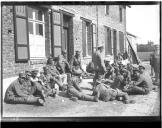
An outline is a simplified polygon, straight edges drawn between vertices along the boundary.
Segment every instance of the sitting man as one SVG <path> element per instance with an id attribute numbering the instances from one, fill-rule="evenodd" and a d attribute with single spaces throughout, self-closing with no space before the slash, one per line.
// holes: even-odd
<path id="1" fill-rule="evenodd" d="M 68 79 L 67 77 L 68 81 L 68 84 L 67 93 L 69 97 L 73 100 L 76 99 L 74 100 L 80 99 L 81 100 L 92 101 L 97 102 L 98 101 L 96 96 L 92 96 L 85 94 L 81 91 L 80 92 L 80 88 L 79 90 L 77 86 L 79 83 L 79 78 L 78 77 L 74 77 L 74 75 L 72 78 L 70 74 L 68 74 Z"/>
<path id="2" fill-rule="evenodd" d="M 63 82 L 63 84 L 67 84 L 67 77 L 66 73 L 71 73 L 70 66 L 67 60 L 66 59 L 66 51 L 62 51 L 62 55 L 60 55 L 59 54 L 58 59 L 56 63 L 56 67 L 60 74 L 60 76 Z"/>
<path id="3" fill-rule="evenodd" d="M 12 82 L 6 91 L 4 100 L 6 103 L 15 104 L 34 104 L 43 106 L 44 104 L 44 95 L 42 89 L 37 87 L 37 86 L 34 85 L 29 82 L 27 82 L 26 75 L 23 73 L 19 73 L 19 77 L 14 81 Z M 39 97 L 36 97 L 37 96 Z"/>
<path id="4" fill-rule="evenodd" d="M 64 90 L 63 86 L 64 88 L 65 86 L 64 87 L 65 83 L 63 83 L 63 80 L 61 76 L 60 75 L 59 71 L 57 69 L 55 64 L 54 63 L 53 58 L 49 58 L 51 59 L 48 59 L 48 63 L 46 67 L 47 67 L 50 74 L 54 77 L 55 77 L 55 81 L 59 87 L 61 89 L 59 90 Z"/>
<path id="5" fill-rule="evenodd" d="M 140 64 L 139 69 L 138 71 L 136 68 L 135 72 L 136 78 L 137 76 L 137 81 L 133 82 L 133 84 L 129 86 L 128 86 L 124 89 L 123 90 L 123 91 L 128 93 L 129 94 L 142 94 L 144 95 L 149 93 L 152 89 L 152 81 L 150 77 L 144 72 L 145 68 L 142 64 L 141 66 Z"/>
<path id="6" fill-rule="evenodd" d="M 70 61 L 70 63 L 72 74 L 72 75 L 76 76 L 74 75 L 78 76 L 82 76 L 83 72 L 84 74 L 85 72 L 82 67 L 81 62 L 81 60 L 80 51 L 76 51 L 76 53 L 72 58 Z"/>
<path id="7" fill-rule="evenodd" d="M 105 76 L 106 79 L 110 79 L 113 80 L 114 78 L 114 68 L 110 65 L 110 61 L 109 60 L 105 60 L 106 73 Z"/>
<path id="8" fill-rule="evenodd" d="M 116 90 L 112 88 L 109 86 L 108 86 L 100 81 L 101 80 L 97 80 L 96 83 L 97 87 L 96 85 L 94 92 L 93 90 L 93 95 L 97 95 L 97 97 L 98 99 L 106 102 L 111 101 L 117 99 L 118 101 L 121 97 L 122 99 L 125 104 L 132 103 L 134 102 L 130 100 L 129 101 L 129 97 L 128 94 L 121 91 Z"/>

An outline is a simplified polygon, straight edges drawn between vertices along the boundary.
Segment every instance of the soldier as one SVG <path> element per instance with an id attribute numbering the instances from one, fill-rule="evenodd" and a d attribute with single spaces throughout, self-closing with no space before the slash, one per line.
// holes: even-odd
<path id="1" fill-rule="evenodd" d="M 64 82 L 63 84 L 62 76 L 61 78 L 60 74 L 55 65 L 53 59 L 49 59 L 48 62 L 47 66 L 46 66 L 48 69 L 50 74 L 55 78 L 54 81 L 56 82 L 60 89 L 61 90 L 63 91 L 65 88 L 64 87 L 66 86 Z"/>
<path id="2" fill-rule="evenodd" d="M 4 100 L 6 103 L 15 104 L 34 104 L 43 106 L 44 104 L 44 96 L 42 90 L 36 86 L 31 84 L 31 83 L 26 82 L 26 75 L 23 73 L 19 73 L 19 77 L 14 81 L 12 82 L 6 91 Z M 36 97 L 37 96 L 39 97 Z"/>
<path id="3" fill-rule="evenodd" d="M 105 76 L 106 79 L 110 79 L 113 80 L 114 78 L 114 74 L 115 76 L 114 72 L 114 68 L 110 65 L 110 61 L 109 60 L 105 60 L 105 65 L 107 73 L 106 71 Z"/>
<path id="4" fill-rule="evenodd" d="M 106 71 L 106 67 L 105 66 L 103 56 L 102 58 L 101 54 L 103 51 L 104 47 L 102 46 L 98 46 L 96 51 L 94 52 L 92 57 L 92 61 L 94 65 L 95 77 L 94 75 L 93 81 L 95 85 L 96 80 L 99 79 L 103 79 L 104 77 L 104 75 Z"/>
<path id="5" fill-rule="evenodd" d="M 81 62 L 81 60 L 80 51 L 76 51 L 76 53 L 72 58 L 70 61 L 71 71 L 72 71 L 72 75 L 81 76 L 84 72 L 85 74 L 85 72 L 82 67 Z"/>
<path id="6" fill-rule="evenodd" d="M 63 50 L 62 53 L 63 54 L 58 56 L 58 60 L 56 66 L 56 67 L 60 74 L 71 73 L 70 68 L 70 66 L 66 58 L 68 57 L 66 56 L 67 54 L 65 50 Z"/>
<path id="7" fill-rule="evenodd" d="M 135 72 L 136 78 L 137 76 L 137 81 L 133 82 L 134 83 L 127 88 L 123 89 L 123 91 L 128 93 L 129 94 L 142 94 L 144 95 L 149 93 L 152 89 L 152 81 L 150 77 L 145 72 L 144 74 L 145 67 L 142 65 L 140 65 L 139 68 L 139 70 L 136 69 Z"/>
<path id="8" fill-rule="evenodd" d="M 125 104 L 131 103 L 135 102 L 130 100 L 129 99 L 128 94 L 118 90 L 116 90 L 108 86 L 103 83 L 100 82 L 102 81 L 97 80 L 96 83 L 97 86 L 96 87 L 94 90 L 93 95 L 97 95 L 98 99 L 106 102 L 116 100 L 114 99 L 118 99 L 122 98 L 122 99 Z"/>
<path id="9" fill-rule="evenodd" d="M 68 86 L 67 93 L 70 98 L 75 101 L 78 99 L 82 100 L 91 101 L 98 102 L 98 100 L 97 96 L 92 96 L 85 94 L 77 88 L 77 86 L 79 83 L 79 78 L 74 76 L 72 78 L 70 74 L 68 74 Z"/>

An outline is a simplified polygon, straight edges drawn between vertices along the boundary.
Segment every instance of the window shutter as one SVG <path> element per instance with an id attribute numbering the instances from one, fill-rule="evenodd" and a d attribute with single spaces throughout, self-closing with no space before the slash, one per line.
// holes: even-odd
<path id="1" fill-rule="evenodd" d="M 119 40 L 120 52 L 124 52 L 124 36 L 123 32 L 119 32 Z"/>
<path id="2" fill-rule="evenodd" d="M 88 27 L 88 55 L 91 56 L 92 56 L 92 26 L 90 24 Z"/>
<path id="3" fill-rule="evenodd" d="M 109 32 L 107 32 L 108 36 L 108 54 L 111 55 L 112 55 L 112 51 L 111 38 L 111 29 L 109 27 L 107 31 Z"/>
<path id="4" fill-rule="evenodd" d="M 108 41 L 107 38 L 108 40 L 107 35 L 108 37 L 107 31 L 107 27 L 105 27 L 105 55 L 108 55 Z"/>
<path id="5" fill-rule="evenodd" d="M 60 12 L 54 11 L 53 10 L 51 14 L 52 14 L 51 18 L 52 16 L 52 36 L 53 34 L 52 39 L 52 53 L 54 57 L 56 57 L 61 54 L 61 35 L 62 31 L 61 20 L 61 16 Z"/>
<path id="6" fill-rule="evenodd" d="M 93 37 L 92 43 L 92 47 L 93 47 L 92 51 L 93 53 L 96 49 L 96 25 L 94 24 L 92 24 L 92 33 L 93 31 L 92 39 Z"/>
<path id="7" fill-rule="evenodd" d="M 85 36 L 86 32 L 86 23 L 83 19 L 82 21 L 82 45 L 83 57 L 87 56 L 86 55 L 86 34 Z"/>
<path id="8" fill-rule="evenodd" d="M 15 27 L 14 25 L 15 29 L 14 28 L 15 32 L 15 49 L 16 53 L 15 58 L 16 62 L 28 61 L 29 57 L 29 45 L 28 32 L 27 15 L 26 10 L 26 6 L 14 6 L 14 15 Z"/>

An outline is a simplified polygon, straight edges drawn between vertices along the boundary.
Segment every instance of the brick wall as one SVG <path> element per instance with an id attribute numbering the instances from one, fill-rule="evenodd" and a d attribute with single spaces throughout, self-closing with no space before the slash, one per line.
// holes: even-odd
<path id="1" fill-rule="evenodd" d="M 3 6 L 2 9 L 2 45 L 3 53 L 2 57 L 3 69 L 3 78 L 5 78 L 17 75 L 20 71 L 24 71 L 24 70 L 36 68 L 40 68 L 44 65 L 45 65 L 46 60 L 38 60 L 40 61 L 34 60 L 30 61 L 27 63 L 15 63 L 14 33 L 13 12 L 13 7 L 11 6 Z M 53 6 L 52 8 L 57 10 L 61 9 L 70 13 L 74 14 L 74 16 L 70 22 L 70 34 L 72 35 L 70 38 L 70 43 L 71 43 L 69 51 L 70 51 L 70 56 L 74 55 L 74 51 L 78 50 L 82 51 L 82 21 L 79 17 L 83 17 L 92 21 L 92 23 L 97 24 L 96 10 L 96 6 L 94 5 L 79 6 L 79 5 L 68 5 L 64 6 Z M 106 6 L 102 5 L 98 7 L 98 42 L 101 43 L 105 43 L 105 35 L 104 26 L 110 27 L 112 29 L 116 29 L 117 31 L 117 44 L 119 44 L 119 36 L 118 32 L 120 31 L 124 33 L 125 34 L 126 29 L 125 22 L 125 8 L 123 11 L 123 19 L 124 21 L 122 22 L 119 21 L 119 6 L 110 6 L 110 15 L 105 15 L 105 7 Z M 51 53 L 51 35 L 50 16 L 47 9 L 46 9 L 45 14 L 45 41 L 46 57 L 48 57 Z M 91 58 L 82 58 L 82 64 L 87 64 L 90 60 L 91 62 Z M 102 55 L 105 56 L 105 50 Z M 8 32 L 10 31 L 11 33 Z"/>
<path id="2" fill-rule="evenodd" d="M 24 70 L 33 69 L 37 69 L 41 68 L 45 65 L 46 61 L 47 60 L 35 60 L 29 61 L 26 63 L 16 63 L 15 60 L 15 52 L 14 35 L 14 30 L 13 13 L 13 6 L 2 6 L 2 66 L 3 78 L 7 78 L 12 77 L 18 75 L 18 73 L 24 71 Z M 46 51 L 51 51 L 50 50 L 50 38 L 48 37 L 50 32 L 49 31 L 48 29 L 46 31 Z M 46 22 L 45 26 L 47 27 L 45 28 L 49 28 L 49 22 Z M 46 52 L 46 56 L 47 56 L 51 53 L 47 52 Z M 44 19 L 48 19 L 48 16 L 47 18 Z M 47 16 L 49 15 L 44 15 Z"/>

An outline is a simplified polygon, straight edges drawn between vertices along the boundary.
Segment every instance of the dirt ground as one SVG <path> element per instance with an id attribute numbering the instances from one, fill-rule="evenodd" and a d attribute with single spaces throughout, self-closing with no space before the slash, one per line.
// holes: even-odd
<path id="1" fill-rule="evenodd" d="M 134 104 L 124 104 L 120 101 L 103 102 L 103 101 L 96 102 L 82 101 L 78 100 L 77 102 L 72 101 L 67 97 L 66 92 L 60 92 L 58 97 L 55 98 L 49 97 L 46 100 L 45 106 L 36 106 L 32 105 L 14 104 L 16 105 L 7 104 L 3 103 L 3 110 L 2 117 L 94 117 L 109 116 L 107 117 L 114 116 L 158 116 L 159 114 L 160 109 L 160 105 L 159 92 L 155 91 L 153 91 L 148 95 L 142 95 L 130 96 L 130 99 L 133 99 L 137 102 Z M 86 94 L 92 94 L 92 87 L 90 83 L 91 81 L 92 83 L 92 79 L 84 79 L 82 84 L 81 85 L 81 86 L 83 90 Z M 146 63 L 145 63 L 148 73 L 150 73 L 150 66 Z"/>

